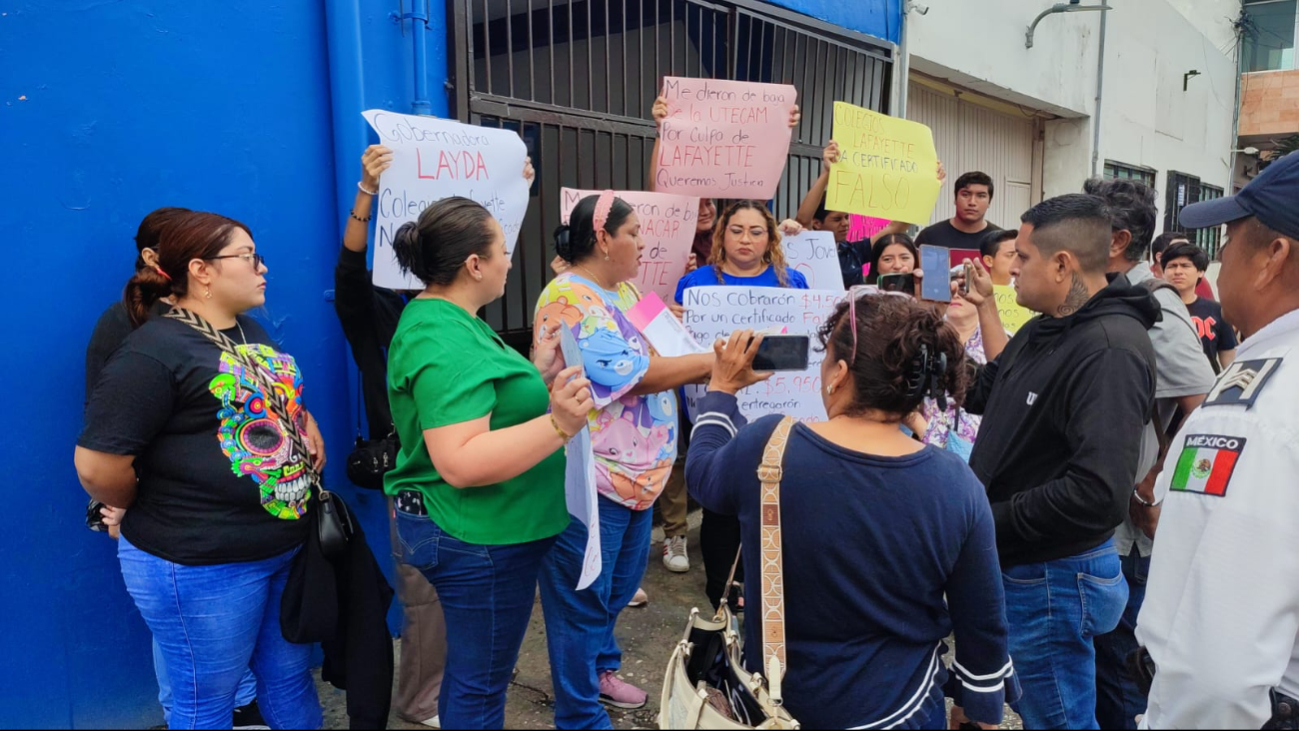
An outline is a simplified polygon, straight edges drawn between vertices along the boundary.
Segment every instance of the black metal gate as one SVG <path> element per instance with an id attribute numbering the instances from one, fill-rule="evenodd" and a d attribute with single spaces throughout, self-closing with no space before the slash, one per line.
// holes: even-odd
<path id="1" fill-rule="evenodd" d="M 515 129 L 526 142 L 538 176 L 504 299 L 488 308 L 486 319 L 516 347 L 527 349 L 534 303 L 550 277 L 551 235 L 559 223 L 560 188 L 644 190 L 656 131 L 649 112 L 665 75 L 793 84 L 798 88 L 803 115 L 775 205 L 779 215 L 791 216 L 819 172 L 821 150 L 830 137 L 836 99 L 885 112 L 893 52 L 891 44 L 752 0 L 448 0 L 455 116 L 462 122 Z"/>

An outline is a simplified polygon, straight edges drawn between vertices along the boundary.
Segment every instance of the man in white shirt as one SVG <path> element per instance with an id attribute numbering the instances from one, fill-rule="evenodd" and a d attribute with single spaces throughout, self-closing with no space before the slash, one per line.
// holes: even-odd
<path id="1" fill-rule="evenodd" d="M 1220 377 L 1201 407 L 1188 418 L 1172 445 L 1154 495 L 1163 507 L 1144 608 L 1138 618 L 1137 637 L 1147 652 L 1142 666 L 1154 673 L 1143 728 L 1261 728 L 1270 722 L 1293 728 L 1299 695 L 1299 552 L 1296 541 L 1299 512 L 1299 205 L 1299 154 L 1276 160 L 1237 195 L 1186 207 L 1179 220 L 1193 229 L 1228 223 L 1219 282 L 1222 309 L 1245 337 L 1234 362 Z"/>

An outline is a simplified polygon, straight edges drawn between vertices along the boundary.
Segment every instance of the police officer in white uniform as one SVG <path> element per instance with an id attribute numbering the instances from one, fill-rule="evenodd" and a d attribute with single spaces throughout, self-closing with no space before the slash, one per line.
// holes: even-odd
<path id="1" fill-rule="evenodd" d="M 1187 419 L 1171 446 L 1154 495 L 1163 503 L 1144 608 L 1138 619 L 1137 638 L 1148 652 L 1144 666 L 1155 672 L 1143 728 L 1295 728 L 1299 717 L 1299 601 L 1299 153 L 1272 163 L 1238 195 L 1188 206 L 1179 221 L 1189 229 L 1228 224 L 1218 284 L 1224 315 L 1245 337 L 1234 363 L 1220 377 L 1203 404 Z"/>

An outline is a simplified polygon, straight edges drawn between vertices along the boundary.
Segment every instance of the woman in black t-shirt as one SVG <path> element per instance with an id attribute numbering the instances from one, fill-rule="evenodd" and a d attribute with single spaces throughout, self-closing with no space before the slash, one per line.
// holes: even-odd
<path id="1" fill-rule="evenodd" d="M 306 538 L 315 489 L 313 476 L 324 464 L 320 433 L 302 402 L 302 381 L 294 358 L 280 351 L 263 329 L 241 313 L 265 303 L 266 268 L 245 225 L 211 213 L 186 213 L 165 230 L 158 246 L 158 267 L 137 272 L 127 286 L 123 300 L 136 328 L 104 369 L 86 410 L 86 426 L 78 441 L 75 462 L 83 486 L 91 496 L 113 507 L 129 508 L 122 525 L 119 555 L 125 583 L 161 649 L 174 695 L 170 726 L 177 728 L 220 728 L 229 726 L 237 684 L 249 666 L 257 677 L 264 716 L 272 728 L 319 728 L 323 718 L 310 673 L 310 646 L 289 644 L 280 634 L 280 599 L 292 560 Z M 176 298 L 176 307 L 167 317 L 150 317 L 153 306 L 166 295 Z M 233 342 L 234 354 L 212 342 L 217 331 Z"/>

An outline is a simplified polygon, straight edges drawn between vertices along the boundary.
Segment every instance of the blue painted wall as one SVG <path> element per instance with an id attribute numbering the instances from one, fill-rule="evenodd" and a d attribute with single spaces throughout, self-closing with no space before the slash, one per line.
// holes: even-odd
<path id="1" fill-rule="evenodd" d="M 0 362 L 0 378 L 9 385 L 10 436 L 0 441 L 5 480 L 5 525 L 0 535 L 0 727 L 77 728 L 145 727 L 160 724 L 147 632 L 122 584 L 111 539 L 83 528 L 84 497 L 70 460 L 82 420 L 84 347 L 98 315 L 119 295 L 134 262 L 132 237 L 141 217 L 157 206 L 176 205 L 219 212 L 247 222 L 270 266 L 267 308 L 262 319 L 304 369 L 309 404 L 325 431 L 331 457 L 326 479 L 358 510 L 378 556 L 387 556 L 387 521 L 381 496 L 344 487 L 343 460 L 355 435 L 355 376 L 329 299 L 341 228 L 355 191 L 361 151 L 372 139 L 358 112 L 373 106 L 409 112 L 414 80 L 411 25 L 400 26 L 391 16 L 397 3 L 375 0 L 234 0 L 181 3 L 170 0 L 14 0 L 0 8 L 0 147 L 4 157 L 0 218 L 6 257 L 0 278 L 7 314 L 0 328 L 8 353 Z M 869 14 L 824 0 L 779 0 L 781 5 L 894 41 L 898 0 L 868 0 Z M 432 114 L 445 115 L 447 58 L 444 3 L 435 1 L 425 37 Z"/>
<path id="2" fill-rule="evenodd" d="M 83 528 L 85 498 L 70 460 L 81 422 L 84 348 L 99 313 L 120 294 L 135 259 L 132 238 L 141 216 L 157 206 L 177 205 L 220 212 L 248 223 L 270 267 L 266 322 L 304 369 L 309 405 L 325 429 L 331 461 L 327 477 L 335 487 L 345 482 L 342 463 L 355 432 L 350 364 L 327 292 L 331 289 L 340 233 L 337 199 L 345 187 L 353 194 L 361 150 L 367 140 L 359 112 L 364 104 L 408 110 L 412 77 L 410 39 L 388 16 L 396 2 L 352 2 L 358 24 L 349 31 L 365 51 L 363 94 L 345 114 L 332 112 L 331 68 L 351 68 L 356 60 L 341 58 L 331 67 L 328 13 L 347 14 L 321 1 L 227 0 L 223 2 L 19 0 L 0 7 L 0 137 L 5 162 L 0 224 L 7 252 L 2 285 L 9 315 L 0 327 L 9 352 L 0 362 L 0 376 L 14 387 L 6 399 L 14 429 L 2 441 L 7 516 L 0 547 L 0 725 L 7 727 L 143 727 L 160 724 L 147 632 L 122 584 L 111 539 Z M 386 557 L 387 525 L 381 496 L 344 489 L 382 555 Z M 444 114 L 445 47 L 440 15 L 429 33 L 434 112 Z M 348 163 L 339 176 L 336 154 Z"/>

